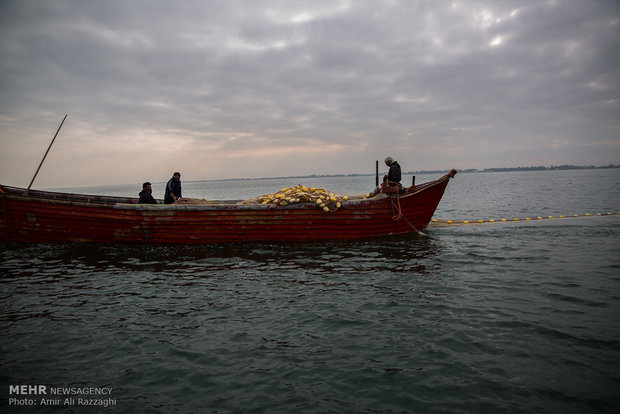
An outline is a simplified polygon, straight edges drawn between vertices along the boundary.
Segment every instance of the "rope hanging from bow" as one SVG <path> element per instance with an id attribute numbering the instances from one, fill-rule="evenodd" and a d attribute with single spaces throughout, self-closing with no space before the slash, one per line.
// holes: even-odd
<path id="1" fill-rule="evenodd" d="M 383 183 L 381 187 L 383 192 L 389 195 L 392 209 L 392 218 L 395 222 L 401 219 L 401 218 L 421 236 L 426 235 L 422 231 L 418 230 L 405 216 L 402 212 L 402 208 L 400 204 L 400 187 L 397 183 L 392 183 L 392 185 L 386 184 L 388 183 Z"/>

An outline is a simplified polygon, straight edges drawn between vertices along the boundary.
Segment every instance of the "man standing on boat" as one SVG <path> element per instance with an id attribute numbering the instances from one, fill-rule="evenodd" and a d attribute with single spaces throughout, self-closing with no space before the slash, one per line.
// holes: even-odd
<path id="1" fill-rule="evenodd" d="M 180 177 L 180 172 L 174 172 L 173 177 L 167 182 L 165 191 L 164 200 L 164 204 L 171 204 L 175 202 L 182 197 L 182 187 Z"/>
<path id="2" fill-rule="evenodd" d="M 145 182 L 142 187 L 143 187 L 142 191 L 139 194 L 139 199 L 138 203 L 141 204 L 157 204 L 157 201 L 153 198 L 152 193 L 152 186 L 150 182 Z"/>
<path id="3" fill-rule="evenodd" d="M 397 161 L 394 161 L 391 156 L 386 157 L 384 162 L 389 168 L 388 174 L 384 177 L 383 182 L 389 181 L 390 182 L 394 182 L 400 184 L 401 178 L 401 168 Z"/>

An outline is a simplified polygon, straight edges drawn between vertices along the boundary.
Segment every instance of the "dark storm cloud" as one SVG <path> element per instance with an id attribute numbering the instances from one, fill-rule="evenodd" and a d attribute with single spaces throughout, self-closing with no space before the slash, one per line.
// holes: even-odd
<path id="1" fill-rule="evenodd" d="M 19 145 L 35 145 L 28 134 L 68 112 L 80 133 L 71 138 L 87 146 L 94 141 L 108 140 L 109 146 L 94 146 L 109 157 L 116 152 L 140 151 L 127 143 L 143 143 L 153 150 L 168 145 L 197 173 L 215 177 L 221 165 L 199 163 L 196 153 L 204 150 L 206 159 L 233 159 L 244 166 L 238 174 L 244 176 L 334 172 L 360 172 L 360 164 L 391 153 L 419 168 L 480 167 L 565 163 L 588 164 L 619 162 L 619 73 L 620 5 L 614 1 L 468 1 L 442 2 L 404 1 L 212 1 L 0 2 L 0 88 L 0 130 L 3 153 L 19 152 Z M 290 158 L 292 170 L 282 171 L 282 163 L 269 169 L 269 154 Z M 122 167 L 123 174 L 131 174 L 129 167 Z"/>

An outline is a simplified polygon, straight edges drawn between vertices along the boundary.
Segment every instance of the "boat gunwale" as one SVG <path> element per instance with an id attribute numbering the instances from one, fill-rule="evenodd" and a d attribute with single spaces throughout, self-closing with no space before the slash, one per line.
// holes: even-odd
<path id="1" fill-rule="evenodd" d="M 286 206 L 281 206 L 274 204 L 244 204 L 235 200 L 207 200 L 208 204 L 137 204 L 138 198 L 119 196 L 112 196 L 58 192 L 42 190 L 31 190 L 29 195 L 16 194 L 24 188 L 0 185 L 3 197 L 29 202 L 34 201 L 45 203 L 82 207 L 97 208 L 107 208 L 121 210 L 133 210 L 155 212 L 162 211 L 231 211 L 242 210 L 275 211 L 300 210 L 319 210 L 318 206 L 312 202 L 290 204 Z M 353 208 L 363 205 L 376 205 L 385 200 L 396 196 L 387 194 L 381 191 L 373 197 L 355 196 L 364 198 L 350 199 L 341 203 L 341 208 Z M 398 196 L 401 199 L 406 199 L 421 193 L 454 177 L 451 172 L 435 180 L 408 188 L 409 192 Z M 71 197 L 87 199 L 87 201 L 70 200 Z M 119 200 L 131 200 L 135 202 L 119 202 Z"/>
<path id="2" fill-rule="evenodd" d="M 228 203 L 213 201 L 209 202 L 213 204 L 149 204 L 127 203 L 99 202 L 90 201 L 90 202 L 38 197 L 15 195 L 17 194 L 5 194 L 7 198 L 25 202 L 37 202 L 65 206 L 69 206 L 93 208 L 103 208 L 120 210 L 162 212 L 169 211 L 227 211 L 250 210 L 280 211 L 293 210 L 320 210 L 317 204 L 311 202 L 290 204 L 286 206 L 281 206 L 274 204 L 246 204 Z M 346 201 L 341 203 L 341 208 L 356 206 L 363 203 L 374 204 L 383 199 L 390 197 L 381 193 L 375 197 Z"/>

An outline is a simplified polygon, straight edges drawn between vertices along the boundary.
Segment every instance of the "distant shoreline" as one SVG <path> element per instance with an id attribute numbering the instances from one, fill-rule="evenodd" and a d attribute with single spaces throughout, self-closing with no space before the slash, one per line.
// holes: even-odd
<path id="1" fill-rule="evenodd" d="M 603 169 L 620 168 L 620 165 L 592 166 L 559 165 L 547 167 L 543 166 L 523 167 L 490 168 L 484 169 L 470 169 L 458 170 L 459 173 L 474 173 L 497 172 L 515 172 L 538 171 L 573 170 L 598 169 Z M 354 177 L 375 176 L 375 174 L 367 173 L 354 173 L 352 174 L 316 174 L 296 176 L 263 177 L 257 178 L 234 178 L 206 180 L 193 180 L 187 182 L 216 181 L 256 180 L 277 179 L 290 179 L 313 178 L 348 177 Z M 446 174 L 451 170 L 419 170 L 403 172 L 404 175 L 427 174 Z"/>
<path id="2" fill-rule="evenodd" d="M 585 166 L 561 165 L 547 167 L 541 166 L 525 167 L 488 168 L 483 170 L 475 169 L 468 169 L 458 170 L 459 174 L 468 173 L 505 172 L 549 171 L 562 170 L 576 170 L 605 169 L 620 168 L 620 165 L 594 166 Z M 238 178 L 216 179 L 184 180 L 184 182 L 221 182 L 245 180 L 247 181 L 256 180 L 270 180 L 295 179 L 318 178 L 349 177 L 374 177 L 376 174 L 368 173 L 356 173 L 352 174 L 317 174 L 294 176 L 264 177 L 254 178 Z M 403 175 L 446 174 L 451 170 L 418 170 L 403 172 Z M 60 191 L 66 189 L 87 188 L 92 186 L 73 186 L 71 187 L 47 187 L 48 191 Z M 104 184 L 91 187 L 108 187 L 122 185 L 135 185 L 135 183 L 125 183 L 123 184 Z M 154 181 L 153 184 L 165 184 L 167 181 Z M 380 173 L 381 177 L 384 173 Z"/>
<path id="3" fill-rule="evenodd" d="M 615 165 L 611 164 L 606 166 L 586 166 L 564 165 L 545 167 L 546 166 L 523 167 L 492 168 L 482 169 L 484 170 L 472 169 L 468 169 L 460 172 L 508 172 L 533 171 L 543 171 L 566 170 L 572 170 L 595 169 L 603 169 L 620 168 L 620 165 Z"/>

